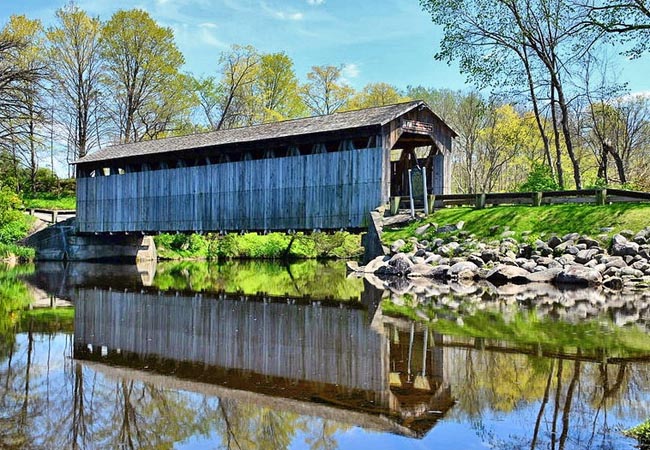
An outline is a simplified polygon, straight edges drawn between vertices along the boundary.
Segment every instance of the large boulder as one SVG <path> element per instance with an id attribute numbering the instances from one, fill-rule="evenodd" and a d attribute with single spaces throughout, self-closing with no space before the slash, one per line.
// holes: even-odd
<path id="1" fill-rule="evenodd" d="M 448 274 L 451 278 L 464 279 L 468 279 L 475 278 L 477 274 L 479 269 L 474 263 L 467 261 L 463 261 L 455 264 L 450 268 Z"/>
<path id="2" fill-rule="evenodd" d="M 496 285 L 508 283 L 523 284 L 529 282 L 528 276 L 531 274 L 528 271 L 517 266 L 501 264 L 488 272 L 485 277 L 487 280 Z"/>
<path id="3" fill-rule="evenodd" d="M 578 265 L 573 265 L 567 267 L 558 274 L 555 280 L 558 284 L 568 284 L 585 286 L 592 285 L 600 285 L 603 279 L 601 274 L 598 270 Z"/>

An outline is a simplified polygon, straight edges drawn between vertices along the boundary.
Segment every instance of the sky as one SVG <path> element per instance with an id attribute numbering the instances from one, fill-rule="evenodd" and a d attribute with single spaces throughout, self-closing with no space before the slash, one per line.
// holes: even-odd
<path id="1" fill-rule="evenodd" d="M 176 42 L 186 59 L 185 70 L 197 75 L 216 75 L 219 54 L 233 44 L 252 45 L 264 53 L 285 51 L 294 61 L 297 75 L 302 80 L 313 65 L 344 65 L 344 79 L 357 90 L 371 82 L 386 82 L 403 89 L 410 85 L 467 90 L 471 89 L 457 67 L 434 59 L 442 33 L 422 10 L 417 0 L 127 0 L 77 0 L 77 4 L 91 15 L 106 20 L 118 9 L 140 8 L 146 10 L 158 23 L 174 30 Z M 4 24 L 12 14 L 24 14 L 31 18 L 38 18 L 47 26 L 53 23 L 55 10 L 64 5 L 65 0 L 0 0 L 0 23 Z M 650 54 L 631 62 L 619 56 L 616 70 L 632 92 L 650 92 Z"/>

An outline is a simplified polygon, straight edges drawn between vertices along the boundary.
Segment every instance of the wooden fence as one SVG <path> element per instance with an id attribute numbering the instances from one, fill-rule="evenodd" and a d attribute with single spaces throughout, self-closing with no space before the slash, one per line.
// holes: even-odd
<path id="1" fill-rule="evenodd" d="M 42 220 L 46 222 L 53 223 L 57 223 L 68 219 L 76 216 L 76 210 L 58 210 L 38 208 L 26 208 L 25 212 L 32 216 L 35 216 Z"/>
<path id="2" fill-rule="evenodd" d="M 442 208 L 450 206 L 473 206 L 479 209 L 489 206 L 510 205 L 528 205 L 537 206 L 542 205 L 575 203 L 605 205 L 611 203 L 636 202 L 650 202 L 650 192 L 631 191 L 616 189 L 587 189 L 583 190 L 575 190 L 540 192 L 481 193 L 475 194 L 428 195 L 429 212 L 436 208 Z M 395 213 L 400 207 L 405 208 L 409 206 L 409 198 L 392 197 L 391 202 L 391 212 Z M 425 204 L 421 198 L 414 206 L 421 208 Z"/>

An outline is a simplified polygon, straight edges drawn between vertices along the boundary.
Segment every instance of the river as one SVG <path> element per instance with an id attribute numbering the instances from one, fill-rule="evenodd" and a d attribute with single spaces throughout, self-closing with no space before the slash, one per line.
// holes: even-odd
<path id="1" fill-rule="evenodd" d="M 529 296 L 439 295 L 397 297 L 361 279 L 346 277 L 345 264 L 309 261 L 287 265 L 261 262 L 234 262 L 219 265 L 195 262 L 169 262 L 142 265 L 52 264 L 0 267 L 0 448 L 27 449 L 217 449 L 425 449 L 634 449 L 636 442 L 621 432 L 650 418 L 650 339 L 647 300 L 642 294 L 601 306 L 600 312 L 587 314 L 583 301 L 542 303 Z"/>

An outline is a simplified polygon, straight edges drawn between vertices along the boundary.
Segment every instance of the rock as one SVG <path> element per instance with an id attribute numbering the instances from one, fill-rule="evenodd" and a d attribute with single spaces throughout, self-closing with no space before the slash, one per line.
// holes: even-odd
<path id="1" fill-rule="evenodd" d="M 531 274 L 526 270 L 515 266 L 502 264 L 488 272 L 485 278 L 492 283 L 497 285 L 500 284 L 510 283 L 519 284 L 527 283 L 529 281 L 528 276 Z"/>
<path id="2" fill-rule="evenodd" d="M 621 278 L 617 277 L 613 276 L 615 277 L 608 277 L 604 279 L 602 284 L 606 287 L 613 290 L 622 290 L 623 286 L 623 281 Z"/>
<path id="3" fill-rule="evenodd" d="M 410 267 L 408 274 L 409 279 L 410 278 L 425 277 L 429 277 L 429 273 L 435 268 L 427 264 L 415 264 Z"/>
<path id="4" fill-rule="evenodd" d="M 626 276 L 630 277 L 639 278 L 643 277 L 644 273 L 640 270 L 635 269 L 631 267 L 625 267 L 620 269 L 619 275 L 622 276 Z"/>
<path id="5" fill-rule="evenodd" d="M 612 238 L 611 243 L 613 244 L 624 244 L 628 242 L 626 238 L 620 234 L 615 234 Z"/>
<path id="6" fill-rule="evenodd" d="M 451 267 L 448 265 L 444 265 L 440 264 L 442 265 L 435 266 L 430 269 L 425 276 L 428 278 L 443 280 L 448 278 L 448 272 Z"/>
<path id="7" fill-rule="evenodd" d="M 487 249 L 481 252 L 481 259 L 486 263 L 494 261 L 498 261 L 499 257 L 499 251 L 495 249 Z"/>
<path id="8" fill-rule="evenodd" d="M 366 266 L 362 268 L 364 273 L 375 273 L 378 268 L 386 265 L 388 261 L 390 258 L 387 256 L 377 256 L 377 257 L 370 261 Z"/>
<path id="9" fill-rule="evenodd" d="M 566 253 L 568 248 L 574 246 L 575 242 L 571 240 L 569 240 L 561 243 L 557 245 L 553 248 L 553 253 L 558 256 L 563 254 Z"/>
<path id="10" fill-rule="evenodd" d="M 413 264 L 407 255 L 401 253 L 397 253 L 388 261 L 388 265 L 392 267 L 400 273 L 400 274 L 407 275 L 409 271 Z"/>
<path id="11" fill-rule="evenodd" d="M 559 245 L 563 242 L 562 241 L 559 237 L 555 236 L 552 236 L 548 241 L 547 243 L 550 248 L 554 249 Z"/>
<path id="12" fill-rule="evenodd" d="M 501 237 L 504 238 L 511 238 L 515 236 L 517 234 L 513 231 L 505 231 L 501 233 Z"/>
<path id="13" fill-rule="evenodd" d="M 474 263 L 467 261 L 454 264 L 449 270 L 448 275 L 453 278 L 464 279 L 474 278 L 478 271 L 478 267 Z"/>
<path id="14" fill-rule="evenodd" d="M 468 261 L 473 263 L 479 268 L 483 267 L 485 263 L 481 257 L 475 254 L 471 254 L 467 259 Z"/>
<path id="15" fill-rule="evenodd" d="M 439 264 L 442 259 L 442 256 L 437 254 L 429 254 L 425 259 L 425 263 L 428 264 Z"/>
<path id="16" fill-rule="evenodd" d="M 357 261 L 348 261 L 347 260 L 346 265 L 347 272 L 361 272 L 361 269 Z"/>
<path id="17" fill-rule="evenodd" d="M 634 256 L 638 254 L 639 248 L 639 244 L 633 242 L 615 243 L 613 242 L 611 249 L 611 254 L 615 256 Z"/>
<path id="18" fill-rule="evenodd" d="M 456 227 L 458 230 L 462 230 L 464 226 L 465 222 L 463 221 L 459 221 L 456 225 Z"/>
<path id="19" fill-rule="evenodd" d="M 627 265 L 623 258 L 619 256 L 612 256 L 614 257 L 610 257 L 604 258 L 600 261 L 606 265 L 606 268 L 614 267 L 619 268 L 626 267 Z"/>
<path id="20" fill-rule="evenodd" d="M 518 257 L 523 258 L 531 258 L 533 251 L 533 247 L 529 244 L 523 244 L 519 246 L 519 250 L 517 254 Z"/>
<path id="21" fill-rule="evenodd" d="M 604 233 L 608 233 L 613 231 L 615 229 L 612 227 L 601 227 L 600 230 L 600 232 Z"/>
<path id="22" fill-rule="evenodd" d="M 602 274 L 597 270 L 578 265 L 573 265 L 567 267 L 557 275 L 555 281 L 560 284 L 567 284 L 587 286 L 588 285 L 598 285 L 602 283 Z"/>
<path id="23" fill-rule="evenodd" d="M 435 231 L 438 233 L 448 233 L 458 231 L 458 229 L 456 225 L 445 225 L 440 227 Z"/>
<path id="24" fill-rule="evenodd" d="M 590 261 L 595 258 L 595 256 L 600 252 L 596 249 L 592 248 L 584 250 L 580 250 L 575 256 L 575 262 L 579 264 L 584 264 Z"/>
<path id="25" fill-rule="evenodd" d="M 457 242 L 451 242 L 441 246 L 439 249 L 439 252 L 441 255 L 452 256 L 454 255 L 460 246 L 461 245 Z"/>
<path id="26" fill-rule="evenodd" d="M 414 233 L 417 236 L 421 236 L 429 229 L 431 225 L 427 223 L 415 229 Z"/>
<path id="27" fill-rule="evenodd" d="M 621 230 L 619 233 L 619 235 L 621 235 L 627 238 L 630 238 L 634 236 L 636 234 L 631 230 L 627 230 L 627 229 L 625 230 Z"/>
<path id="28" fill-rule="evenodd" d="M 553 269 L 548 269 L 540 271 L 537 271 L 528 275 L 527 278 L 532 282 L 551 282 L 555 280 L 558 274 L 564 270 L 560 268 L 551 268 Z"/>
<path id="29" fill-rule="evenodd" d="M 562 241 L 565 242 L 572 240 L 570 241 L 575 241 L 580 238 L 580 234 L 578 233 L 570 233 L 562 237 Z"/>
<path id="30" fill-rule="evenodd" d="M 392 253 L 396 253 L 400 251 L 400 249 L 406 245 L 406 242 L 402 239 L 398 239 L 392 243 L 390 248 Z"/>
<path id="31" fill-rule="evenodd" d="M 572 245 L 570 246 L 568 246 L 566 250 L 566 253 L 571 255 L 576 256 L 581 250 L 578 246 Z"/>
<path id="32" fill-rule="evenodd" d="M 587 236 L 582 236 L 578 239 L 577 243 L 580 244 L 585 244 L 588 248 L 592 248 L 599 247 L 600 244 L 599 241 L 593 239 Z"/>
<path id="33" fill-rule="evenodd" d="M 394 267 L 387 265 L 378 268 L 374 273 L 376 275 L 382 277 L 399 277 L 403 275 L 404 274 Z"/>

